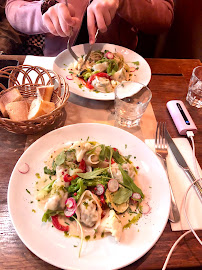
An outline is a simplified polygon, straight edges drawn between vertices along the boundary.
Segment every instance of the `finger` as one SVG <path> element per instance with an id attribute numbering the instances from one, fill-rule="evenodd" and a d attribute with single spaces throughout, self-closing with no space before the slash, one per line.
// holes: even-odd
<path id="1" fill-rule="evenodd" d="M 116 9 L 110 9 L 108 10 L 111 18 L 111 20 L 115 17 L 116 11 Z"/>
<path id="2" fill-rule="evenodd" d="M 74 7 L 70 4 L 68 4 L 68 7 L 71 17 L 75 17 L 75 11 Z"/>
<path id="3" fill-rule="evenodd" d="M 63 21 L 65 21 L 69 26 L 73 26 L 75 25 L 75 21 L 72 17 L 69 10 L 69 6 L 68 4 L 68 8 L 65 4 L 61 3 L 57 5 L 58 11 L 58 16 L 61 17 L 62 17 Z"/>
<path id="4" fill-rule="evenodd" d="M 56 36 L 58 36 L 58 33 L 57 33 L 53 24 L 51 20 L 49 19 L 51 18 L 46 15 L 48 14 L 44 14 L 42 17 L 43 24 L 45 25 L 50 33 Z"/>
<path id="5" fill-rule="evenodd" d="M 104 33 L 105 32 L 107 31 L 107 26 L 105 22 L 105 20 L 103 16 L 103 13 L 98 10 L 95 12 L 95 15 L 97 26 L 100 31 Z"/>
<path id="6" fill-rule="evenodd" d="M 55 32 L 56 31 L 58 36 L 65 37 L 66 37 L 66 33 L 64 32 L 63 31 L 60 24 L 58 17 L 54 18 L 51 18 L 51 20 L 55 28 Z"/>
<path id="7" fill-rule="evenodd" d="M 72 30 L 72 28 L 68 23 L 69 20 L 72 20 L 71 15 L 70 17 L 69 11 L 67 7 L 61 4 L 62 5 L 58 5 L 57 9 L 59 24 L 61 28 L 61 29 L 65 35 L 65 36 L 69 36 Z M 64 15 L 65 13 L 65 17 Z"/>
<path id="8" fill-rule="evenodd" d="M 80 23 L 79 24 L 80 20 L 77 18 L 73 18 L 75 22 L 75 26 L 74 27 L 70 26 L 60 17 L 59 16 L 60 25 L 62 30 L 66 35 L 67 36 L 71 35 L 72 30 L 77 29 Z"/>
<path id="9" fill-rule="evenodd" d="M 112 21 L 110 12 L 108 11 L 109 10 L 105 11 L 104 15 L 104 19 L 106 26 L 109 26 L 111 24 L 111 20 Z"/>
<path id="10" fill-rule="evenodd" d="M 96 22 L 94 14 L 92 11 L 93 10 L 87 9 L 87 23 L 89 38 L 89 42 L 90 44 L 94 44 L 95 42 L 96 25 Z"/>
<path id="11" fill-rule="evenodd" d="M 53 6 L 55 7 L 49 9 L 48 11 L 49 17 L 53 25 L 58 36 L 65 37 L 66 35 L 63 31 L 61 27 L 60 22 L 58 16 L 58 5 Z"/>
<path id="12" fill-rule="evenodd" d="M 68 3 L 68 2 L 67 0 L 67 5 L 66 4 L 66 0 L 59 0 L 61 1 L 59 2 L 64 4 L 68 7 L 71 17 L 74 17 L 75 15 L 75 9 L 72 4 Z"/>

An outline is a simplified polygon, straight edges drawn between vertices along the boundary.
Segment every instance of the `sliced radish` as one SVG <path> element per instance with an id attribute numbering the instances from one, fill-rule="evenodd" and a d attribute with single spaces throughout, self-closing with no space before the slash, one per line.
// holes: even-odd
<path id="1" fill-rule="evenodd" d="M 149 213 L 151 209 L 148 203 L 144 202 L 141 203 L 142 209 L 142 214 L 148 214 Z"/>
<path id="2" fill-rule="evenodd" d="M 133 72 L 137 69 L 135 67 L 130 67 L 130 72 Z"/>
<path id="3" fill-rule="evenodd" d="M 65 201 L 65 206 L 66 204 L 67 209 L 72 210 L 70 209 L 75 209 L 77 205 L 75 199 L 71 197 L 69 198 Z"/>
<path id="4" fill-rule="evenodd" d="M 73 80 L 73 78 L 72 74 L 68 74 L 66 77 L 67 80 Z"/>
<path id="5" fill-rule="evenodd" d="M 138 200 L 141 199 L 141 195 L 138 193 L 133 193 L 132 196 L 133 201 L 134 200 Z"/>
<path id="6" fill-rule="evenodd" d="M 72 210 L 70 208 L 70 210 L 66 208 L 64 211 L 64 213 L 66 217 L 70 217 L 73 216 L 76 211 L 76 208 Z"/>
<path id="7" fill-rule="evenodd" d="M 23 166 L 22 164 L 18 170 L 20 173 L 25 174 L 29 171 L 30 168 L 28 164 L 26 163 L 23 164 Z"/>
<path id="8" fill-rule="evenodd" d="M 68 198 L 65 202 L 66 208 L 64 211 L 65 216 L 67 217 L 71 217 L 76 212 L 77 206 L 75 199 L 71 197 L 72 198 Z"/>
<path id="9" fill-rule="evenodd" d="M 108 188 L 110 192 L 114 192 L 118 190 L 119 186 L 119 184 L 117 180 L 115 179 L 110 179 L 108 183 Z"/>
<path id="10" fill-rule="evenodd" d="M 103 185 L 102 184 L 98 184 L 95 188 L 94 191 L 95 189 L 95 194 L 99 196 L 103 194 L 105 190 Z"/>
<path id="11" fill-rule="evenodd" d="M 110 52 L 108 52 L 105 54 L 106 58 L 111 59 L 115 58 L 114 57 L 114 54 Z"/>

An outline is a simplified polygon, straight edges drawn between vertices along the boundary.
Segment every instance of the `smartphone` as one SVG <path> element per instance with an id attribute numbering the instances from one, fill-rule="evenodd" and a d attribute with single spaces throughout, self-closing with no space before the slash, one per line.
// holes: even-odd
<path id="1" fill-rule="evenodd" d="M 0 60 L 0 69 L 1 69 L 5 67 L 12 66 L 18 66 L 19 64 L 20 63 L 16 60 Z M 0 75 L 0 83 L 4 85 L 7 89 L 8 87 L 8 78 L 1 77 L 1 73 Z M 3 89 L 0 84 L 0 91 L 4 90 Z"/>

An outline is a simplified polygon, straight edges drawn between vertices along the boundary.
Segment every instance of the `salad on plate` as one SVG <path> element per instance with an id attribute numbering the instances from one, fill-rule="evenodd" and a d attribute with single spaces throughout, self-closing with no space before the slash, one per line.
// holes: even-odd
<path id="1" fill-rule="evenodd" d="M 42 222 L 52 222 L 52 225 L 57 229 L 64 232 L 67 237 L 79 237 L 83 241 L 96 240 L 104 237 L 108 235 L 112 235 L 116 241 L 120 241 L 122 236 L 123 230 L 129 228 L 141 218 L 142 214 L 147 214 L 150 210 L 149 204 L 144 203 L 144 196 L 137 178 L 139 167 L 134 166 L 129 156 L 123 156 L 118 149 L 95 141 L 82 140 L 66 144 L 61 148 L 51 153 L 50 157 L 45 161 L 44 172 L 43 176 L 37 175 L 35 198 L 38 202 L 39 207 L 44 211 Z"/>
<path id="2" fill-rule="evenodd" d="M 84 65 L 86 55 L 82 55 L 78 60 L 72 63 L 68 67 L 68 73 L 66 76 L 66 80 L 72 80 L 81 88 L 86 88 L 91 91 L 99 92 L 104 93 L 109 93 L 114 92 L 115 87 L 119 84 L 124 81 L 130 81 L 135 75 L 135 71 L 139 69 L 139 61 L 128 63 L 125 62 L 123 54 L 119 52 L 112 52 L 108 50 L 100 51 L 102 50 L 95 50 L 97 51 L 92 51 L 88 59 Z"/>

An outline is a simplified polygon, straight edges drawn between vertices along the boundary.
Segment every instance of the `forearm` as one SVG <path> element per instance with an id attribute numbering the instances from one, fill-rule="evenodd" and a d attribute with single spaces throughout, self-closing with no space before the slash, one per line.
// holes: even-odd
<path id="1" fill-rule="evenodd" d="M 12 27 L 21 32 L 27 34 L 35 34 L 48 33 L 47 28 L 43 25 L 42 21 L 41 8 L 41 1 L 30 1 L 32 2 L 17 0 L 7 0 L 6 7 L 5 9 L 7 18 Z"/>
<path id="2" fill-rule="evenodd" d="M 133 26 L 137 28 L 142 31 L 149 33 L 159 33 L 168 29 L 171 25 L 173 18 L 173 0 L 120 0 L 120 4 L 118 12 L 119 15 Z"/>

